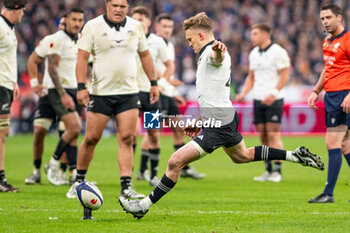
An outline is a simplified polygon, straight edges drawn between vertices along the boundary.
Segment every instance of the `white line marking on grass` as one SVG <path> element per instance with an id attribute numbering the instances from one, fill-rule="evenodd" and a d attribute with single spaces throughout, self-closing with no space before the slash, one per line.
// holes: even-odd
<path id="1" fill-rule="evenodd" d="M 8 211 L 25 212 L 39 212 L 37 211 L 44 212 L 83 212 L 83 210 L 81 209 L 35 209 L 31 208 L 25 209 L 27 208 L 23 208 L 21 209 L 16 209 L 8 210 L 0 209 L 0 211 Z M 99 212 L 116 213 L 123 212 L 122 210 L 99 210 Z"/>
<path id="2" fill-rule="evenodd" d="M 277 212 L 251 211 L 246 212 L 244 211 L 171 211 L 170 214 L 186 214 L 190 213 L 203 214 L 227 214 L 246 215 L 282 215 L 286 213 L 284 212 Z M 350 212 L 310 212 L 305 214 L 314 215 L 321 215 L 325 214 L 329 215 L 333 214 L 338 215 L 350 215 Z M 293 212 L 296 214 L 301 213 L 299 212 Z"/>
<path id="3" fill-rule="evenodd" d="M 204 214 L 202 215 L 211 214 L 225 214 L 246 215 L 283 215 L 286 213 L 284 212 L 276 212 L 254 211 L 202 211 L 200 210 L 196 211 L 172 211 L 168 212 L 162 211 L 157 211 L 155 208 L 154 212 L 157 213 L 157 212 L 161 214 L 173 214 L 175 215 L 180 214 L 178 215 L 185 214 Z M 7 210 L 0 208 L 0 211 L 4 211 L 33 212 L 83 212 L 83 210 L 81 209 L 37 209 L 31 208 L 25 209 L 27 208 Z M 314 215 L 350 215 L 350 212 L 312 212 L 304 213 L 303 211 L 303 214 Z M 109 210 L 100 209 L 102 210 L 98 210 L 98 212 L 111 213 L 121 213 L 124 211 L 120 210 L 115 210 L 107 209 Z M 302 212 L 292 212 L 290 214 L 299 214 Z"/>

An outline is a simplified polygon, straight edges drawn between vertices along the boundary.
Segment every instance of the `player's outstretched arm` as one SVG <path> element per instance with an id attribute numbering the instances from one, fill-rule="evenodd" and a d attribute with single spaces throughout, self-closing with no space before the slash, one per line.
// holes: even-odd
<path id="1" fill-rule="evenodd" d="M 226 53 L 227 49 L 226 45 L 219 41 L 215 40 L 213 44 L 212 45 L 212 49 L 211 58 L 213 62 L 214 63 L 219 65 L 220 64 L 224 61 L 225 55 L 225 51 Z"/>
<path id="2" fill-rule="evenodd" d="M 82 89 L 78 88 L 77 96 L 77 100 L 79 104 L 85 107 L 87 107 L 89 102 L 89 94 L 85 87 L 87 80 L 87 73 L 88 63 L 90 55 L 90 53 L 84 50 L 79 49 L 78 52 L 76 68 L 76 75 L 78 86 L 82 85 Z"/>

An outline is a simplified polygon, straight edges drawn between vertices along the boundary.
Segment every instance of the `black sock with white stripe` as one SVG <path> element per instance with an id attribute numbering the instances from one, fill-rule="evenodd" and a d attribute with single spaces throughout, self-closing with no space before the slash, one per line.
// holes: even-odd
<path id="1" fill-rule="evenodd" d="M 262 145 L 263 146 L 256 146 L 255 148 L 254 161 L 259 161 L 264 160 L 262 161 L 275 160 L 286 160 L 286 156 L 287 152 L 284 150 L 277 149 Z"/>
<path id="2" fill-rule="evenodd" d="M 142 175 L 147 168 L 147 165 L 149 157 L 149 151 L 147 150 L 142 150 L 141 148 L 141 158 L 140 171 Z"/>
<path id="3" fill-rule="evenodd" d="M 85 170 L 81 170 L 77 169 L 76 180 L 76 181 L 80 183 L 84 181 L 85 179 L 85 175 L 86 177 L 87 170 L 83 169 Z"/>
<path id="4" fill-rule="evenodd" d="M 151 165 L 151 174 L 150 179 L 151 179 L 157 175 L 159 161 L 160 153 L 160 148 L 155 148 L 157 149 L 149 149 L 149 157 Z"/>
<path id="5" fill-rule="evenodd" d="M 160 181 L 157 186 L 153 191 L 148 197 L 149 197 L 153 204 L 157 202 L 160 198 L 170 191 L 175 185 L 176 183 L 174 182 L 164 174 L 164 175 Z"/>
<path id="6" fill-rule="evenodd" d="M 120 176 L 121 190 L 123 190 L 128 189 L 131 185 L 131 177 L 129 176 L 122 176 L 121 178 Z"/>

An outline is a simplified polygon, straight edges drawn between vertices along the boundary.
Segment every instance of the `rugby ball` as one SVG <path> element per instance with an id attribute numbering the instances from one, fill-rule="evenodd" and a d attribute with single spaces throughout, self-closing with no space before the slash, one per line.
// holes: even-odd
<path id="1" fill-rule="evenodd" d="M 96 210 L 100 208 L 102 206 L 103 202 L 103 197 L 101 192 L 97 187 L 97 186 L 89 182 L 84 181 L 76 187 L 76 192 L 78 201 L 85 207 L 90 209 L 92 210 Z"/>

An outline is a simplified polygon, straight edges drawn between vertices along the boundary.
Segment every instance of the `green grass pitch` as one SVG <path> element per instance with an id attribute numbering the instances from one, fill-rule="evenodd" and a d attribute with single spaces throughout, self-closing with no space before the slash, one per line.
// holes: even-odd
<path id="1" fill-rule="evenodd" d="M 87 175 L 87 179 L 97 181 L 104 198 L 104 203 L 101 209 L 93 212 L 95 221 L 82 221 L 82 208 L 76 199 L 70 200 L 64 196 L 69 186 L 55 187 L 49 184 L 42 170 L 42 184 L 33 186 L 24 185 L 24 180 L 32 171 L 32 135 L 9 137 L 6 148 L 6 174 L 11 184 L 20 188 L 21 193 L 0 193 L 0 232 L 149 232 L 319 232 L 350 232 L 350 204 L 346 201 L 350 199 L 349 178 L 349 168 L 344 158 L 343 165 L 335 191 L 335 204 L 308 204 L 307 200 L 321 193 L 325 184 L 327 173 L 287 162 L 283 163 L 283 181 L 279 183 L 258 183 L 253 181 L 253 177 L 262 173 L 264 169 L 263 162 L 247 164 L 233 164 L 221 149 L 192 164 L 197 170 L 207 175 L 203 180 L 180 179 L 174 189 L 153 206 L 143 219 L 137 220 L 123 212 L 116 200 L 120 190 L 119 173 L 116 156 L 117 146 L 115 137 L 103 138 L 97 146 L 96 152 Z M 294 149 L 300 145 L 306 145 L 313 152 L 322 156 L 327 163 L 327 156 L 323 137 L 310 137 L 294 136 L 282 138 L 286 149 Z M 161 159 L 159 175 L 161 177 L 165 171 L 167 161 L 173 151 L 171 137 L 161 137 Z M 139 165 L 139 148 L 135 158 L 134 185 L 139 192 L 147 194 L 153 190 L 148 183 L 136 180 L 136 175 Z M 55 136 L 47 136 L 43 165 L 47 163 L 57 141 Z M 257 137 L 246 137 L 245 140 L 248 147 L 259 144 Z"/>

